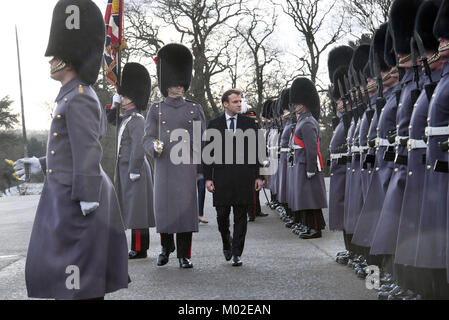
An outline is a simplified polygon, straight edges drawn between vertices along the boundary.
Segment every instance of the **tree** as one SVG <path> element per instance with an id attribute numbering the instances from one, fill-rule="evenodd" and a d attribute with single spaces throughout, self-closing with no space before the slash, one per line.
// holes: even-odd
<path id="1" fill-rule="evenodd" d="M 243 0 L 154 0 L 150 2 L 155 7 L 154 14 L 160 18 L 167 24 L 173 27 L 181 36 L 181 42 L 188 42 L 194 57 L 194 73 L 189 94 L 192 99 L 200 103 L 203 107 L 207 118 L 219 113 L 220 111 L 213 88 L 214 83 L 213 78 L 221 74 L 229 68 L 229 64 L 223 63 L 225 49 L 229 46 L 236 37 L 227 31 L 232 30 L 227 24 L 231 19 L 240 16 L 244 11 Z M 209 112 L 208 105 L 213 111 Z"/>
<path id="2" fill-rule="evenodd" d="M 353 25 L 357 30 L 356 36 L 357 38 L 364 33 L 373 34 L 380 25 L 388 20 L 389 10 L 393 1 L 394 0 L 343 0 L 344 5 L 343 6 L 346 12 L 351 16 L 351 20 Z"/>
<path id="3" fill-rule="evenodd" d="M 10 100 L 9 96 L 4 96 L 0 101 L 0 128 L 7 129 L 11 129 L 15 126 L 14 125 L 18 123 L 18 116 L 17 114 L 13 114 L 10 108 L 10 106 L 13 102 L 14 101 Z"/>
<path id="4" fill-rule="evenodd" d="M 235 29 L 243 40 L 250 54 L 252 63 L 250 63 L 251 67 L 253 70 L 253 78 L 250 84 L 255 87 L 256 99 L 256 111 L 259 116 L 264 102 L 266 98 L 265 93 L 266 82 L 265 80 L 267 67 L 273 62 L 276 61 L 280 51 L 274 47 L 269 47 L 266 42 L 274 32 L 277 22 L 277 17 L 275 13 L 273 13 L 270 23 L 265 22 L 262 16 L 257 9 L 252 9 L 250 15 L 251 22 L 246 26 L 238 25 Z M 235 59 L 235 69 L 237 66 L 238 58 Z M 235 75 L 237 75 L 237 71 L 235 71 Z"/>
<path id="5" fill-rule="evenodd" d="M 294 23 L 295 27 L 302 37 L 306 48 L 306 54 L 299 59 L 305 63 L 308 73 L 312 82 L 319 86 L 317 82 L 319 69 L 322 55 L 328 48 L 339 40 L 343 36 L 344 32 L 345 15 L 342 11 L 338 17 L 332 15 L 337 9 L 337 0 L 334 0 L 330 3 L 317 0 L 286 0 L 286 7 L 283 6 L 284 13 L 288 15 Z M 329 30 L 328 39 L 323 41 L 321 35 L 325 30 Z M 332 21 L 332 26 L 326 26 L 326 21 Z"/>

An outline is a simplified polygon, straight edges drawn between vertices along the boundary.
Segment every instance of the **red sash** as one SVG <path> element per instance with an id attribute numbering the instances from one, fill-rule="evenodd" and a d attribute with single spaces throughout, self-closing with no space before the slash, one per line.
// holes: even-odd
<path id="1" fill-rule="evenodd" d="M 321 168 L 322 171 L 324 168 L 322 157 L 320 150 L 320 139 L 318 139 L 318 156 Z M 303 149 L 305 149 L 305 143 L 294 135 L 294 143 Z"/>

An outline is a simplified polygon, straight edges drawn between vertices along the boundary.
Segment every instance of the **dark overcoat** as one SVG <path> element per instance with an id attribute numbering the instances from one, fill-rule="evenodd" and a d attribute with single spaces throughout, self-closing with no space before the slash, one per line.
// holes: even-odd
<path id="1" fill-rule="evenodd" d="M 287 194 L 289 186 L 287 183 L 287 172 L 289 149 L 289 142 L 292 131 L 295 127 L 295 126 L 290 119 L 286 124 L 282 133 L 280 143 L 281 150 L 280 151 L 280 156 L 278 172 L 279 181 L 278 196 L 278 201 L 281 203 L 288 203 L 287 198 Z"/>
<path id="2" fill-rule="evenodd" d="M 238 151 L 239 155 L 244 154 L 243 164 L 238 164 L 235 157 L 237 144 L 236 139 L 231 131 L 227 129 L 226 118 L 224 113 L 216 118 L 210 121 L 208 127 L 208 131 L 212 129 L 218 130 L 224 143 L 226 135 L 230 135 L 232 140 L 233 154 L 233 163 L 226 164 L 227 151 L 225 147 L 225 143 L 222 144 L 222 158 L 215 151 L 213 155 L 215 160 L 212 164 L 204 163 L 203 168 L 205 180 L 213 180 L 215 187 L 215 191 L 213 194 L 213 206 L 218 207 L 229 206 L 233 205 L 240 206 L 254 205 L 255 179 L 261 179 L 260 172 L 261 165 L 258 157 L 257 148 L 250 148 L 250 143 L 253 143 L 248 139 L 244 137 L 243 149 Z M 244 132 L 254 130 L 257 140 L 257 135 L 258 127 L 254 119 L 239 114 L 237 120 L 237 125 L 236 129 Z M 216 139 L 212 139 L 206 144 L 205 148 L 215 140 Z"/>

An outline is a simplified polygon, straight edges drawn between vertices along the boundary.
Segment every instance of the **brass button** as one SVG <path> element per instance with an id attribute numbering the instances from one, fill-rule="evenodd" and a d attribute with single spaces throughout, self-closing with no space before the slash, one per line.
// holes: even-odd
<path id="1" fill-rule="evenodd" d="M 189 112 L 192 114 L 194 114 L 194 111 Z"/>
<path id="2" fill-rule="evenodd" d="M 55 156 L 53 155 L 55 155 L 55 151 L 52 150 L 51 153 L 51 155 Z"/>
<path id="3" fill-rule="evenodd" d="M 190 131 L 186 130 L 185 129 L 185 133 L 188 133 Z"/>
<path id="4" fill-rule="evenodd" d="M 54 135 L 52 136 L 57 137 L 58 135 L 58 133 L 56 132 L 52 134 Z"/>
<path id="5" fill-rule="evenodd" d="M 396 168 L 395 167 L 394 172 L 398 172 L 399 170 L 400 169 Z"/>
<path id="6" fill-rule="evenodd" d="M 368 173 L 371 174 L 372 172 L 373 171 L 369 170 Z"/>
<path id="7" fill-rule="evenodd" d="M 355 173 L 355 169 L 354 170 L 353 168 L 352 173 Z"/>
<path id="8" fill-rule="evenodd" d="M 378 167 L 377 166 L 376 171 L 379 171 L 381 169 Z"/>
<path id="9" fill-rule="evenodd" d="M 157 108 L 159 108 L 159 105 L 154 106 Z"/>
<path id="10" fill-rule="evenodd" d="M 57 119 L 61 119 L 62 117 L 62 115 L 57 115 L 57 117 L 56 115 Z"/>
<path id="11" fill-rule="evenodd" d="M 189 141 L 185 140 L 184 139 L 184 143 L 187 143 Z"/>
<path id="12" fill-rule="evenodd" d="M 333 177 L 334 175 L 332 172 L 330 176 Z"/>
<path id="13" fill-rule="evenodd" d="M 189 120 L 188 123 L 191 124 L 192 122 L 193 121 Z"/>
<path id="14" fill-rule="evenodd" d="M 166 121 L 162 121 L 162 124 L 166 124 Z"/>
<path id="15" fill-rule="evenodd" d="M 48 172 L 49 174 L 53 174 L 53 170 L 51 169 L 49 169 Z"/>
<path id="16" fill-rule="evenodd" d="M 191 104 L 194 106 L 196 106 L 196 104 Z"/>
<path id="17" fill-rule="evenodd" d="M 159 115 L 162 116 L 162 113 L 160 111 Z"/>
<path id="18" fill-rule="evenodd" d="M 173 141 L 174 140 L 170 139 L 170 143 L 173 143 Z"/>
<path id="19" fill-rule="evenodd" d="M 165 131 L 169 134 L 171 131 L 169 130 Z"/>
<path id="20" fill-rule="evenodd" d="M 412 176 L 413 174 L 413 172 L 411 170 L 409 173 L 409 176 Z"/>
<path id="21" fill-rule="evenodd" d="M 361 171 L 364 172 L 366 170 L 362 168 Z"/>
<path id="22" fill-rule="evenodd" d="M 121 158 L 121 154 L 120 155 L 119 153 L 118 158 Z"/>
<path id="23" fill-rule="evenodd" d="M 431 170 L 431 166 L 429 164 L 427 167 L 427 170 Z"/>
<path id="24" fill-rule="evenodd" d="M 68 100 L 69 99 L 65 98 L 64 101 L 67 102 Z"/>

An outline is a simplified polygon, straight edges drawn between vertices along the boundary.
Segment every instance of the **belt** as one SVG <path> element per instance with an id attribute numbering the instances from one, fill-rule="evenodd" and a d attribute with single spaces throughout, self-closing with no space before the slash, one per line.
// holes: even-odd
<path id="1" fill-rule="evenodd" d="M 279 146 L 271 146 L 273 147 L 268 147 L 268 150 L 275 150 L 279 148 Z"/>
<path id="2" fill-rule="evenodd" d="M 331 160 L 337 160 L 347 156 L 347 154 L 343 153 L 337 153 L 335 154 L 331 154 Z"/>
<path id="3" fill-rule="evenodd" d="M 407 136 L 396 136 L 395 141 L 396 146 L 407 146 L 407 144 L 409 137 Z"/>
<path id="4" fill-rule="evenodd" d="M 386 146 L 387 147 L 392 147 L 396 145 L 391 143 L 386 139 L 378 138 L 377 138 L 376 139 L 376 147 L 382 147 Z"/>
<path id="5" fill-rule="evenodd" d="M 283 152 L 289 152 L 290 150 L 290 148 L 281 148 L 280 150 L 281 154 Z"/>
<path id="6" fill-rule="evenodd" d="M 427 147 L 426 143 L 422 140 L 410 139 L 408 141 L 408 149 L 409 151 L 417 149 L 426 149 Z"/>
<path id="7" fill-rule="evenodd" d="M 355 146 L 351 147 L 351 152 L 354 153 L 359 153 L 360 152 L 360 148 L 358 146 Z"/>
<path id="8" fill-rule="evenodd" d="M 397 155 L 396 154 L 395 163 L 395 164 L 402 165 L 406 165 L 408 164 L 408 160 L 407 156 Z"/>
<path id="9" fill-rule="evenodd" d="M 435 136 L 442 136 L 449 135 L 449 126 L 444 126 L 446 127 L 426 127 L 425 132 L 426 136 L 430 137 Z"/>
<path id="10" fill-rule="evenodd" d="M 294 150 L 304 149 L 304 148 L 295 144 L 295 145 L 292 146 Z"/>
<path id="11" fill-rule="evenodd" d="M 369 151 L 369 146 L 361 146 L 360 149 L 360 153 L 367 153 L 368 149 Z"/>

